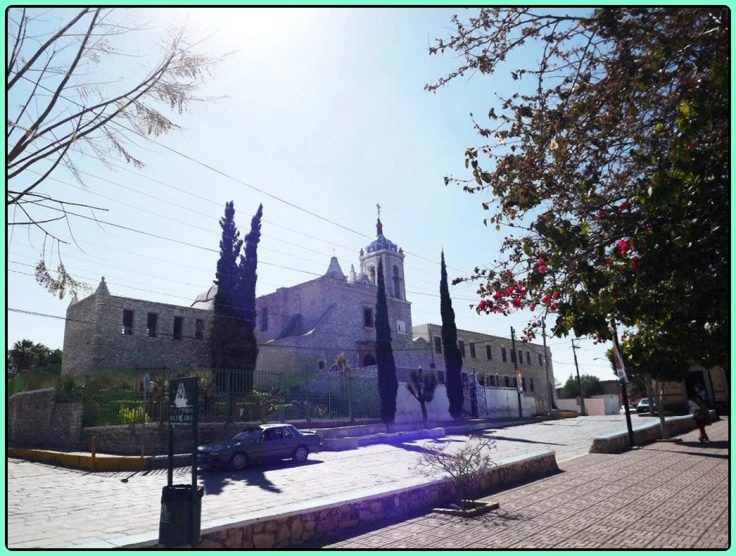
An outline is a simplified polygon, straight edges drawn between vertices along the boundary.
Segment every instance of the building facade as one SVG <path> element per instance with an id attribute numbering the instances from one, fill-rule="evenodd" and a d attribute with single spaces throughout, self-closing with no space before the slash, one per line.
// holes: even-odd
<path id="1" fill-rule="evenodd" d="M 352 369 L 376 365 L 375 340 L 375 311 L 379 261 L 383 267 L 394 357 L 397 368 L 445 370 L 440 326 L 435 324 L 413 325 L 410 302 L 406 298 L 403 250 L 384 236 L 382 222 L 378 219 L 374 240 L 359 252 L 358 271 L 352 264 L 346 276 L 335 256 L 331 259 L 324 276 L 258 297 L 256 330 L 259 346 L 257 371 L 312 372 L 331 369 L 338 355 L 343 354 Z M 109 369 L 139 367 L 209 367 L 209 338 L 216 285 L 197 296 L 190 308 L 111 295 L 103 278 L 95 293 L 81 301 L 74 298 L 68 308 L 64 342 L 63 373 L 87 374 Z M 550 353 L 540 345 L 518 342 L 514 352 L 509 339 L 458 329 L 458 341 L 464 360 L 464 372 L 476 374 L 489 387 L 516 388 L 516 368 L 522 369 L 524 396 L 548 401 L 549 385 L 554 383 Z"/>

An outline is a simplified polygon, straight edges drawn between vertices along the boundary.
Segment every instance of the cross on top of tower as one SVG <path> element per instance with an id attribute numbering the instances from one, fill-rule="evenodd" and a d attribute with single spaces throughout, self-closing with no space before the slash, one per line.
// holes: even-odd
<path id="1" fill-rule="evenodd" d="M 376 206 L 377 208 L 378 218 L 380 221 L 380 216 L 381 208 L 379 203 L 377 203 Z"/>

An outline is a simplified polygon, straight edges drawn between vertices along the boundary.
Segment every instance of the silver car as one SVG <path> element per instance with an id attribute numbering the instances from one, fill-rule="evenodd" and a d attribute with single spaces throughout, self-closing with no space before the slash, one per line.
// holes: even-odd
<path id="1" fill-rule="evenodd" d="M 251 464 L 261 464 L 290 458 L 297 463 L 302 463 L 307 460 L 309 454 L 321 451 L 321 441 L 315 431 L 300 430 L 289 424 L 267 424 L 243 430 L 231 439 L 198 447 L 198 467 L 230 467 L 234 470 L 241 470 Z"/>

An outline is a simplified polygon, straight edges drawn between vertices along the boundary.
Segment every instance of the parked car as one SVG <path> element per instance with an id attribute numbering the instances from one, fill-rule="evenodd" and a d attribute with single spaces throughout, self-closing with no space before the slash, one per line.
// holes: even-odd
<path id="1" fill-rule="evenodd" d="M 650 408 L 648 399 L 644 398 L 645 399 L 640 400 L 638 405 L 636 407 L 636 412 L 639 413 L 646 413 L 650 411 Z"/>
<path id="2" fill-rule="evenodd" d="M 258 464 L 290 458 L 297 463 L 302 463 L 306 461 L 309 454 L 321 451 L 321 442 L 319 436 L 313 430 L 299 430 L 290 424 L 266 424 L 243 430 L 231 439 L 198 447 L 198 466 L 203 467 L 230 467 L 235 470 L 241 470 L 250 464 Z"/>

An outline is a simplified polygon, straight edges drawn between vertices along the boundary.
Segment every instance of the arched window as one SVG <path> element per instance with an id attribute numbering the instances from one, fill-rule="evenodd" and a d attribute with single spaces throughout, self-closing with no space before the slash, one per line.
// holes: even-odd
<path id="1" fill-rule="evenodd" d="M 374 357 L 370 354 L 369 354 L 364 357 L 363 362 L 363 366 L 365 367 L 372 366 L 376 365 L 376 361 Z"/>
<path id="2" fill-rule="evenodd" d="M 399 299 L 402 299 L 401 290 L 399 270 L 397 265 L 393 265 L 393 276 L 394 292 L 394 296 Z"/>
<path id="3" fill-rule="evenodd" d="M 372 267 L 369 267 L 369 271 L 371 282 L 372 284 L 376 284 L 376 270 L 374 266 L 370 266 Z"/>

